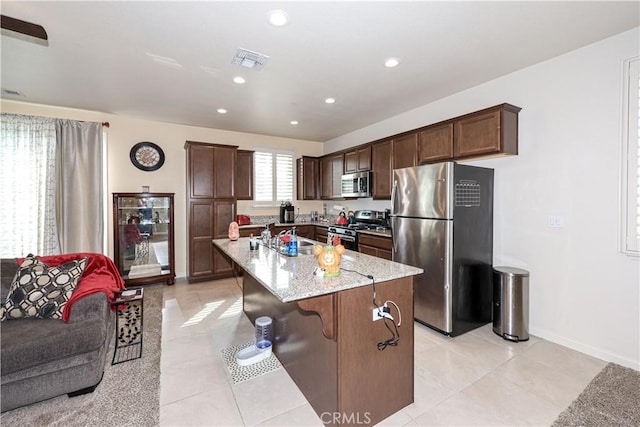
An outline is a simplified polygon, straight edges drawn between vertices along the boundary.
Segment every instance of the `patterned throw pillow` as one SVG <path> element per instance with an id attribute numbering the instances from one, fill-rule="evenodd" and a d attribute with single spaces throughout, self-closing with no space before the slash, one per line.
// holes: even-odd
<path id="1" fill-rule="evenodd" d="M 88 261 L 87 257 L 69 262 L 60 266 L 50 267 L 33 255 L 29 255 L 24 260 L 17 272 L 12 283 L 6 300 L 4 304 L 5 312 L 2 320 L 9 319 L 18 319 L 27 317 L 61 319 L 63 308 L 73 293 Z"/>

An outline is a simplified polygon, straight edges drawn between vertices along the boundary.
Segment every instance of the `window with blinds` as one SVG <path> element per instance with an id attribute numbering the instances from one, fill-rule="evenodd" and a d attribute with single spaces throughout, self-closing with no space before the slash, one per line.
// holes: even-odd
<path id="1" fill-rule="evenodd" d="M 626 253 L 638 256 L 640 252 L 640 57 L 625 62 L 624 77 L 624 116 L 623 133 L 624 137 L 623 158 L 622 200 L 623 204 L 622 209 L 623 214 L 622 229 L 622 250 Z"/>
<path id="2" fill-rule="evenodd" d="M 262 149 L 257 149 L 254 153 L 254 204 L 261 206 L 279 206 L 282 201 L 292 201 L 294 198 L 294 153 L 290 152 Z"/>

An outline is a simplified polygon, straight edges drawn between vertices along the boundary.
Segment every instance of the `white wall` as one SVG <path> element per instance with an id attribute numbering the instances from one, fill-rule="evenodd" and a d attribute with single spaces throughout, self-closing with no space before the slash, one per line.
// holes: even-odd
<path id="1" fill-rule="evenodd" d="M 178 277 L 185 277 L 187 269 L 186 252 L 187 237 L 186 232 L 186 154 L 184 146 L 186 140 L 221 144 L 236 145 L 243 149 L 252 149 L 256 146 L 293 150 L 297 157 L 303 155 L 316 156 L 322 154 L 322 143 L 309 141 L 274 137 L 142 120 L 131 117 L 81 110 L 2 100 L 0 105 L 3 112 L 10 113 L 102 122 L 106 121 L 110 123 L 108 131 L 108 185 L 109 227 L 107 231 L 109 254 L 113 258 L 113 230 L 111 192 L 140 192 L 145 184 L 149 186 L 151 192 L 175 193 L 175 208 L 174 219 L 175 235 L 176 273 Z M 134 144 L 141 141 L 151 141 L 159 145 L 165 153 L 166 160 L 162 168 L 153 172 L 140 171 L 132 165 L 129 159 L 129 151 Z M 238 212 L 265 215 L 277 213 L 277 209 L 251 209 L 250 202 L 238 202 Z M 318 210 L 322 207 L 322 202 L 300 202 L 295 204 L 302 207 L 300 213 Z"/>
<path id="2" fill-rule="evenodd" d="M 640 286 L 638 259 L 626 256 L 619 251 L 622 85 L 622 62 L 640 54 L 640 33 L 638 28 L 605 40 L 500 78 L 325 143 L 325 153 L 331 152 L 508 101 L 522 108 L 519 118 L 519 156 L 469 162 L 495 169 L 494 264 L 522 267 L 530 271 L 530 333 L 583 352 L 640 370 Z M 564 228 L 549 228 L 548 215 L 561 215 L 564 219 Z M 364 207 L 367 202 L 350 202 L 350 208 Z M 389 207 L 387 202 L 375 202 L 376 207 Z"/>

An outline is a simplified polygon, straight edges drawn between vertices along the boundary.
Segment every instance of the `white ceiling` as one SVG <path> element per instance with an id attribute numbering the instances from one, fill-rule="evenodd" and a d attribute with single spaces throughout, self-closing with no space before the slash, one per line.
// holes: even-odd
<path id="1" fill-rule="evenodd" d="M 39 2 L 2 0 L 1 14 L 43 25 L 49 34 L 49 45 L 45 47 L 2 34 L 1 88 L 22 92 L 23 97 L 2 95 L 6 99 L 106 112 L 166 122 L 318 141 L 325 141 L 452 94 L 640 25 L 640 2 L 575 2 L 158 2 Z M 239 47 L 271 56 L 262 71 L 248 70 L 232 63 L 232 58 Z M 267 23 L 267 13 L 275 8 L 287 11 L 291 23 L 279 29 Z M 383 60 L 392 56 L 402 61 L 394 70 L 383 67 Z M 248 81 L 241 86 L 232 82 L 233 76 L 242 76 Z M 326 97 L 337 98 L 333 105 L 323 103 Z M 226 116 L 216 113 L 218 107 L 228 109 Z M 296 127 L 289 124 L 291 120 L 300 121 Z M 167 58 L 161 63 L 153 57 Z"/>

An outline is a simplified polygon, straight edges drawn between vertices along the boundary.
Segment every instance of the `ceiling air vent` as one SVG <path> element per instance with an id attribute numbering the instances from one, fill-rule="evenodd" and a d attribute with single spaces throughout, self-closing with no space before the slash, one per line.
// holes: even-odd
<path id="1" fill-rule="evenodd" d="M 257 70 L 261 70 L 270 57 L 266 55 L 241 48 L 239 48 L 234 57 L 232 63 L 238 65 L 251 69 Z"/>

